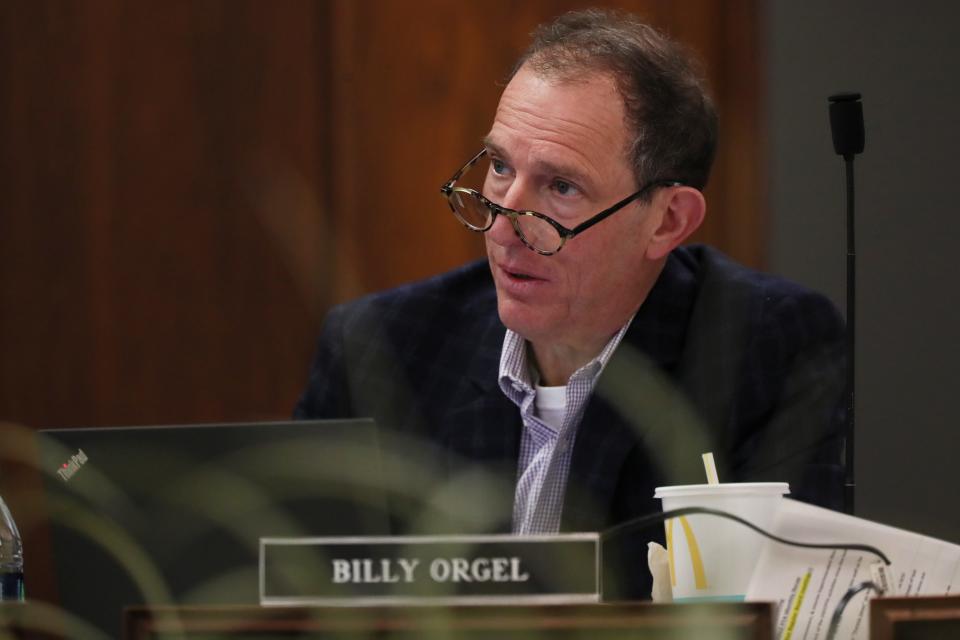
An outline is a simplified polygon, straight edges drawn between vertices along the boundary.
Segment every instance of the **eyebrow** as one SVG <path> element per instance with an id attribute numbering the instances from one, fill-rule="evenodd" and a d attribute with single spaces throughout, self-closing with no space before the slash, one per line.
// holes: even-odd
<path id="1" fill-rule="evenodd" d="M 592 190 L 594 183 L 586 173 L 572 166 L 538 159 L 534 161 L 535 169 L 542 173 L 568 177 L 574 182 L 584 188 Z M 485 147 L 491 151 L 496 155 L 509 159 L 509 154 L 488 135 L 482 141 Z"/>

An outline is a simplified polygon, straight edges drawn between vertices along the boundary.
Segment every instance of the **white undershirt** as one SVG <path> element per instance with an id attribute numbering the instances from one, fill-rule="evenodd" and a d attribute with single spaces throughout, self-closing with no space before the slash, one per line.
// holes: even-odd
<path id="1" fill-rule="evenodd" d="M 555 430 L 559 431 L 564 421 L 566 410 L 566 386 L 550 386 L 548 387 L 536 385 L 536 394 L 535 398 L 536 414 L 542 421 Z"/>

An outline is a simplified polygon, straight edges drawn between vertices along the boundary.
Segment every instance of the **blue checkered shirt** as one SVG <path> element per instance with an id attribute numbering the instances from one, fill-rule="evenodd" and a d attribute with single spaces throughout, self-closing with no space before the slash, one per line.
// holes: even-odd
<path id="1" fill-rule="evenodd" d="M 512 519 L 512 531 L 517 534 L 532 534 L 555 533 L 559 531 L 565 491 L 576 432 L 591 392 L 598 378 L 629 327 L 629 320 L 607 344 L 598 356 L 574 372 L 567 383 L 565 410 L 559 430 L 547 424 L 535 414 L 536 386 L 539 381 L 539 373 L 529 358 L 526 340 L 508 328 L 504 338 L 499 369 L 499 385 L 504 394 L 520 408 L 523 425 Z"/>

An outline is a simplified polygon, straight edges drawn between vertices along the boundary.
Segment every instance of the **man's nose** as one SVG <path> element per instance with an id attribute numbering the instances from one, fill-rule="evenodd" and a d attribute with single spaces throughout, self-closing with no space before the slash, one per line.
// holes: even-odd
<path id="1" fill-rule="evenodd" d="M 508 246 L 512 244 L 523 244 L 508 214 L 498 214 L 487 233 L 493 241 L 502 246 Z M 521 180 L 515 180 L 498 204 L 506 208 L 517 210 L 521 210 L 522 205 L 527 199 L 525 186 Z"/>
<path id="2" fill-rule="evenodd" d="M 523 244 L 509 215 L 503 213 L 497 215 L 487 233 L 494 242 L 505 247 L 514 244 Z M 510 187 L 497 204 L 503 207 L 517 211 L 523 210 L 524 204 L 529 202 L 529 190 L 521 178 L 513 181 Z"/>
<path id="3" fill-rule="evenodd" d="M 515 244 L 522 243 L 519 238 L 508 215 L 504 214 L 498 214 L 493 223 L 486 233 L 490 240 L 499 245 L 506 247 Z"/>

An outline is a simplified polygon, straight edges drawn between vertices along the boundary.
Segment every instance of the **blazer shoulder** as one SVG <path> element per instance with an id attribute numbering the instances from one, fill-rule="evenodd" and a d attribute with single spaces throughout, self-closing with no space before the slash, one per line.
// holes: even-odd
<path id="1" fill-rule="evenodd" d="M 791 323 L 794 317 L 818 332 L 833 335 L 841 333 L 843 326 L 842 317 L 833 302 L 823 294 L 798 283 L 777 275 L 758 271 L 739 264 L 718 250 L 704 245 L 694 245 L 678 250 L 676 257 L 683 264 L 697 274 L 700 304 L 715 311 L 720 307 L 736 308 L 739 315 L 746 313 L 757 323 Z"/>
<path id="2" fill-rule="evenodd" d="M 386 397 L 400 381 L 409 386 L 425 379 L 430 367 L 447 367 L 446 359 L 467 362 L 482 340 L 495 343 L 498 320 L 494 287 L 487 264 L 482 260 L 443 274 L 385 291 L 371 294 L 336 306 L 329 311 L 321 329 L 307 390 L 296 411 L 298 417 L 324 415 L 371 415 L 362 408 L 377 405 L 369 399 L 378 395 Z"/>
<path id="3" fill-rule="evenodd" d="M 826 296 L 779 276 L 762 273 L 738 264 L 715 249 L 696 246 L 684 249 L 675 257 L 695 274 L 697 289 L 678 370 L 683 386 L 696 398 L 705 417 L 715 424 L 725 424 L 731 412 L 760 414 L 772 407 L 782 393 L 785 382 L 797 368 L 811 361 L 822 371 L 841 371 L 843 366 L 844 323 L 837 309 Z M 752 400 L 732 402 L 745 394 Z"/>

